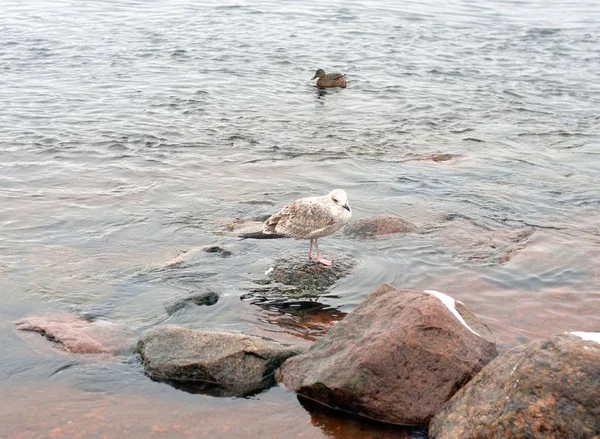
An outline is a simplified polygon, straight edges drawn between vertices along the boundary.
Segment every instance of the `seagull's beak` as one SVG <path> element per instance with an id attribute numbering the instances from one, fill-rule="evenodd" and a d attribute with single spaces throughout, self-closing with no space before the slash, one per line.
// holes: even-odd
<path id="1" fill-rule="evenodd" d="M 346 210 L 350 212 L 351 211 L 350 207 L 348 203 L 347 203 L 342 206 L 342 207 L 346 209 Z"/>

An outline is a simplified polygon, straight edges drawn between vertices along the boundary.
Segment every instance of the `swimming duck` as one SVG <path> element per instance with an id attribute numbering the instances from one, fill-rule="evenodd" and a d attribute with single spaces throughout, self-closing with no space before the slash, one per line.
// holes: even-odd
<path id="1" fill-rule="evenodd" d="M 316 84 L 319 87 L 345 87 L 347 78 L 344 74 L 338 73 L 332 73 L 326 74 L 323 69 L 318 69 L 312 79 L 319 78 Z"/>

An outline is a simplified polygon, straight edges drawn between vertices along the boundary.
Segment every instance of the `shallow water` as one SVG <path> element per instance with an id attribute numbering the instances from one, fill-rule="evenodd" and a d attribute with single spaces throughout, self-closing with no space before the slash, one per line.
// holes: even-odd
<path id="1" fill-rule="evenodd" d="M 73 436 L 87 429 L 94 435 L 196 435 L 206 432 L 211 437 L 380 437 L 397 434 L 423 438 L 422 430 L 401 433 L 308 407 L 279 387 L 245 400 L 193 395 L 147 379 L 131 352 L 111 359 L 63 354 L 43 339 L 15 332 L 12 320 L 47 311 L 69 311 L 126 325 L 137 331 L 165 322 L 267 335 L 279 340 L 309 343 L 356 306 L 382 281 L 404 288 L 435 288 L 461 300 L 495 331 L 500 350 L 563 331 L 598 331 L 600 326 L 600 9 L 595 1 L 444 2 L 294 2 L 90 1 L 8 1 L 3 2 L 0 22 L 0 282 L 2 297 L 0 336 L 0 410 L 8 414 L 7 437 Z M 348 191 L 354 219 L 381 213 L 394 213 L 416 224 L 421 232 L 368 241 L 346 239 L 341 233 L 320 241 L 326 256 L 353 256 L 358 262 L 351 274 L 334 285 L 313 309 L 296 312 L 241 299 L 279 255 L 308 250 L 305 241 L 238 241 L 226 227 L 234 218 L 261 217 L 298 197 L 325 193 L 337 186 Z M 208 286 L 222 294 L 216 306 L 187 308 L 168 317 L 161 302 L 170 296 Z M 164 265 L 183 250 L 216 242 L 235 252 L 227 259 L 210 253 L 180 268 Z M 317 68 L 344 71 L 351 81 L 345 90 L 317 90 L 309 80 Z M 451 160 L 434 162 L 434 153 L 452 154 Z"/>

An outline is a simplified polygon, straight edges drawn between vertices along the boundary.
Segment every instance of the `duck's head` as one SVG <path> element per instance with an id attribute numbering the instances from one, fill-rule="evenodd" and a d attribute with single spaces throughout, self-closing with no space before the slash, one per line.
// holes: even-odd
<path id="1" fill-rule="evenodd" d="M 349 212 L 351 212 L 351 209 L 348 203 L 348 200 L 347 195 L 345 191 L 341 189 L 336 189 L 331 192 L 330 192 L 329 196 L 334 203 L 335 204 L 345 209 Z"/>
<path id="2" fill-rule="evenodd" d="M 322 69 L 318 69 L 315 74 L 315 76 L 311 79 L 321 78 L 325 76 L 326 74 L 324 70 Z"/>

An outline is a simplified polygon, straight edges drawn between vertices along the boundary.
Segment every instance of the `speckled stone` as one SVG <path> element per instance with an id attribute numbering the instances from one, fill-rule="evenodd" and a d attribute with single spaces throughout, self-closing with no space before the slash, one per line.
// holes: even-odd
<path id="1" fill-rule="evenodd" d="M 454 396 L 434 418 L 430 425 L 429 436 L 436 439 L 520 438 L 551 439 L 558 438 L 581 439 L 600 438 L 600 343 L 587 341 L 573 335 L 563 334 L 545 340 L 514 348 L 490 363 L 470 382 Z"/>

